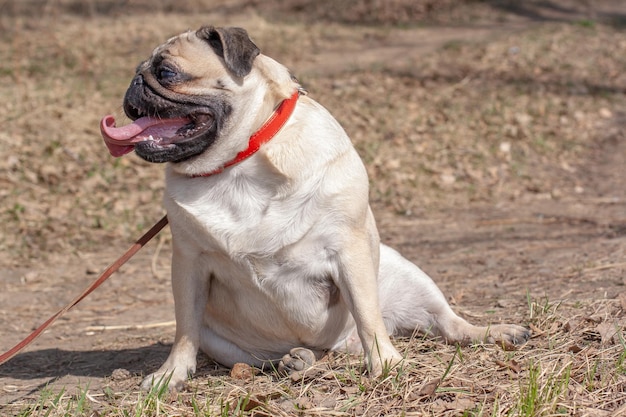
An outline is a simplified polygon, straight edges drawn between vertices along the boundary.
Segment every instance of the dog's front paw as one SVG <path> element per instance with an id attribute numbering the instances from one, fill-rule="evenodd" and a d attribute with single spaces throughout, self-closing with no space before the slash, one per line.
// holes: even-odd
<path id="1" fill-rule="evenodd" d="M 278 372 L 284 375 L 288 375 L 292 376 L 293 374 L 298 373 L 314 365 L 316 361 L 316 356 L 314 352 L 305 348 L 299 347 L 291 349 L 289 353 L 283 356 L 278 365 Z"/>
<path id="2" fill-rule="evenodd" d="M 371 358 L 366 358 L 367 362 L 367 369 L 370 376 L 375 378 L 388 376 L 391 371 L 403 361 L 403 357 L 399 354 L 395 348 L 391 347 L 387 352 L 381 352 L 379 351 L 373 352 Z"/>
<path id="3" fill-rule="evenodd" d="M 178 368 L 176 368 L 172 371 L 168 370 L 160 370 L 144 378 L 141 384 L 141 388 L 145 391 L 159 391 L 163 388 L 172 391 L 178 391 L 182 389 L 192 373 L 185 370 L 178 372 Z"/>
<path id="4" fill-rule="evenodd" d="M 530 330 L 520 326 L 509 324 L 503 324 L 499 325 L 493 325 L 489 327 L 489 334 L 488 338 L 490 343 L 509 345 L 520 345 L 526 342 L 530 338 L 531 334 Z"/>

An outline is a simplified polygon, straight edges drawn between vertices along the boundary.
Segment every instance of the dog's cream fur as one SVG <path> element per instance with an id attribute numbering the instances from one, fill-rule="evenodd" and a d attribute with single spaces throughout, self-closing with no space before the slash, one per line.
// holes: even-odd
<path id="1" fill-rule="evenodd" d="M 248 138 L 260 127 L 280 102 L 300 87 L 285 67 L 264 55 L 255 57 L 251 71 L 244 77 L 235 77 L 208 44 L 191 32 L 178 36 L 156 50 L 144 67 L 149 67 L 157 56 L 168 55 L 196 78 L 178 89 L 177 94 L 228 95 L 233 111 L 214 144 L 204 153 L 187 161 L 167 164 L 165 203 L 173 236 L 172 280 L 177 327 L 175 341 L 168 359 L 158 371 L 144 379 L 144 388 L 171 372 L 170 386 L 180 386 L 195 369 L 198 349 L 228 367 L 240 361 L 257 366 L 276 363 L 288 369 L 330 350 L 363 352 L 371 375 L 402 360 L 388 335 L 411 335 L 415 330 L 441 337 L 448 342 L 491 342 L 498 340 L 514 343 L 526 340 L 529 332 L 516 325 L 473 326 L 454 313 L 433 281 L 421 270 L 392 249 L 379 243 L 378 233 L 368 201 L 368 179 L 365 168 L 343 129 L 327 110 L 308 96 L 300 96 L 295 111 L 281 131 L 252 157 L 211 177 L 193 178 L 189 176 L 217 169 L 247 145 Z M 219 90 L 214 87 L 216 80 L 220 82 Z"/>

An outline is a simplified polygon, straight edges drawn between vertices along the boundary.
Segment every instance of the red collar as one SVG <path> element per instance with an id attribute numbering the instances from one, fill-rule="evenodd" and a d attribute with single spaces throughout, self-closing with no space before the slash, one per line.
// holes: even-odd
<path id="1" fill-rule="evenodd" d="M 202 177 L 206 177 L 223 172 L 225 168 L 229 167 L 243 161 L 258 151 L 262 145 L 272 139 L 281 129 L 292 114 L 299 96 L 299 91 L 296 91 L 291 97 L 282 101 L 268 120 L 250 137 L 248 147 L 244 150 L 238 153 L 234 159 L 224 164 L 224 166 L 208 173 L 191 175 L 192 178 Z"/>

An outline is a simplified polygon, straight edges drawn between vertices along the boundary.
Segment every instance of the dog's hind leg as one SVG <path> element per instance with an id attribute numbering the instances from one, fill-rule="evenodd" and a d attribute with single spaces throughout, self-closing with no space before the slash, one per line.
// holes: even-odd
<path id="1" fill-rule="evenodd" d="M 454 313 L 442 293 L 429 276 L 394 250 L 381 244 L 379 276 L 379 298 L 386 328 L 391 335 L 410 335 L 416 331 L 442 338 L 449 343 L 458 343 L 485 342 L 490 343 L 503 342 L 513 344 L 523 343 L 529 338 L 530 332 L 523 327 L 511 324 L 502 324 L 486 326 L 474 326 Z"/>

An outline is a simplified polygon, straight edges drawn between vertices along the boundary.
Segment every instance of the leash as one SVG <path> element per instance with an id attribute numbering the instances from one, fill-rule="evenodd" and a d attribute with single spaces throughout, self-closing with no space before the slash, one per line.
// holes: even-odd
<path id="1" fill-rule="evenodd" d="M 61 316 L 81 301 L 98 287 L 131 258 L 146 244 L 164 228 L 168 223 L 167 215 L 160 220 L 140 238 L 119 258 L 108 267 L 96 280 L 71 302 L 61 309 L 36 329 L 28 336 L 8 351 L 0 355 L 0 366 L 16 355 L 30 344 Z"/>

